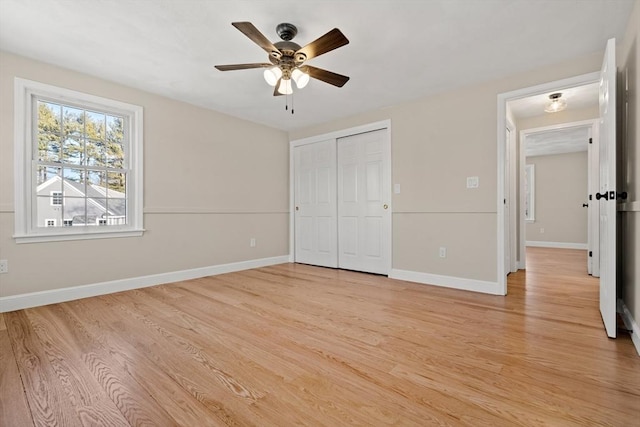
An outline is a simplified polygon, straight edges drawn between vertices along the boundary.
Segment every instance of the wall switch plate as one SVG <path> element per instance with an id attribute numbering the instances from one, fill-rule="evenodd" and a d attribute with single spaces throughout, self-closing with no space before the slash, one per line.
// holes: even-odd
<path id="1" fill-rule="evenodd" d="M 251 238 L 250 241 L 250 247 L 256 247 L 256 240 L 255 238 Z"/>
<path id="2" fill-rule="evenodd" d="M 467 182 L 466 187 L 469 188 L 478 188 L 479 186 L 479 177 L 475 176 L 471 177 L 467 177 Z"/>
<path id="3" fill-rule="evenodd" d="M 543 234 L 544 234 L 545 231 L 544 228 L 540 228 L 540 233 Z"/>
<path id="4" fill-rule="evenodd" d="M 446 256 L 446 248 L 444 247 L 440 247 L 439 250 L 439 255 L 441 258 L 445 258 Z"/>
<path id="5" fill-rule="evenodd" d="M 400 194 L 401 190 L 400 189 L 400 184 L 394 184 L 394 194 Z"/>
<path id="6" fill-rule="evenodd" d="M 7 273 L 8 273 L 8 260 L 0 260 L 0 274 Z"/>

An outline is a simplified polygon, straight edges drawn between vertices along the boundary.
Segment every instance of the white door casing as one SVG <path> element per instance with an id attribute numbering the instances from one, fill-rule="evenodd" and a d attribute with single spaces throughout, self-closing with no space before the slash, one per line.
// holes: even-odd
<path id="1" fill-rule="evenodd" d="M 386 145 L 387 140 L 385 129 L 341 138 L 337 141 L 338 162 L 338 264 L 340 268 L 388 275 L 390 266 L 387 248 L 390 244 L 389 237 L 390 217 L 391 213 L 390 202 L 391 195 L 390 186 L 385 184 L 390 182 L 390 158 L 384 154 L 388 151 Z"/>
<path id="2" fill-rule="evenodd" d="M 599 158 L 600 170 L 600 190 L 598 196 L 600 210 L 599 214 L 600 222 L 600 310 L 607 334 L 611 339 L 616 337 L 616 238 L 616 107 L 616 80 L 615 39 L 610 39 L 607 43 L 601 71 L 599 98 L 600 120 L 599 124 L 600 140 Z"/>
<path id="3" fill-rule="evenodd" d="M 337 267 L 337 237 L 336 168 L 336 150 L 335 139 L 294 147 L 295 183 L 294 187 L 295 255 L 296 262 L 305 263 L 329 267 Z"/>
<path id="4" fill-rule="evenodd" d="M 510 209 L 511 205 L 511 199 L 509 196 L 511 192 L 511 175 L 510 171 L 512 162 L 511 157 L 510 143 L 511 137 L 511 129 L 507 126 L 505 129 L 505 175 L 505 181 L 504 213 L 506 220 L 504 223 L 505 229 L 504 236 L 505 250 L 504 252 L 505 256 L 504 269 L 503 273 L 506 277 L 511 271 L 511 259 L 512 255 L 511 234 L 511 213 Z"/>

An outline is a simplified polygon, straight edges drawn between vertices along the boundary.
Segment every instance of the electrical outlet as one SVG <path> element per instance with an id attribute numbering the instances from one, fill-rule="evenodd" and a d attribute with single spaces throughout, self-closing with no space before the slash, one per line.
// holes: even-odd
<path id="1" fill-rule="evenodd" d="M 8 273 L 8 260 L 0 260 L 0 274 L 7 273 Z"/>
<path id="2" fill-rule="evenodd" d="M 256 247 L 256 240 L 255 238 L 251 238 L 250 241 L 250 247 Z"/>
<path id="3" fill-rule="evenodd" d="M 543 234 L 544 234 L 545 230 L 544 228 L 540 228 L 540 233 Z"/>
<path id="4" fill-rule="evenodd" d="M 445 258 L 446 256 L 446 248 L 444 247 L 440 247 L 439 250 L 439 255 L 441 258 Z"/>

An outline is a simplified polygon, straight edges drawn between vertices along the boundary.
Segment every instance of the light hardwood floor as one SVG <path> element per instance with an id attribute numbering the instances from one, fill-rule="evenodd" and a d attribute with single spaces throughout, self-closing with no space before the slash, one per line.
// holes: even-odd
<path id="1" fill-rule="evenodd" d="M 626 333 L 616 340 L 607 339 L 598 310 L 598 281 L 587 276 L 583 251 L 528 248 L 528 271 L 510 275 L 508 297 L 489 296 L 392 280 L 385 277 L 293 264 L 281 265 L 7 313 L 0 317 L 0 426 L 60 425 L 243 426 L 443 425 L 494 426 L 539 426 L 640 425 L 640 359 Z"/>

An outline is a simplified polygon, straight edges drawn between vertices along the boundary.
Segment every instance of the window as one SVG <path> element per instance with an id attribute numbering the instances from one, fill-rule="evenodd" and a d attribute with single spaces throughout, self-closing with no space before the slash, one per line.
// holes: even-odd
<path id="1" fill-rule="evenodd" d="M 15 236 L 18 243 L 39 241 L 138 236 L 142 234 L 142 107 L 22 79 L 15 78 L 15 103 L 16 195 Z"/>
<path id="2" fill-rule="evenodd" d="M 51 198 L 51 206 L 61 206 L 62 204 L 62 192 L 60 191 L 52 191 L 50 192 Z"/>
<path id="3" fill-rule="evenodd" d="M 530 222 L 534 222 L 535 218 L 535 165 L 531 164 L 527 164 L 525 167 L 525 178 L 524 182 L 525 190 L 525 220 Z"/>

